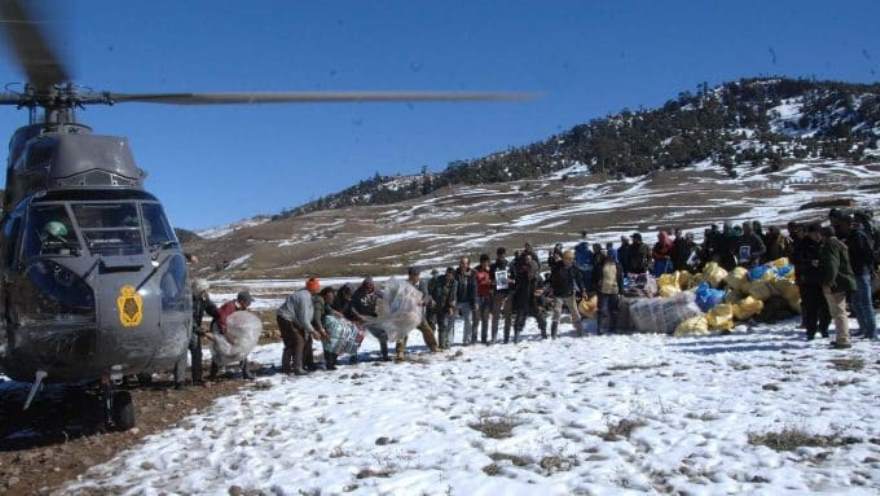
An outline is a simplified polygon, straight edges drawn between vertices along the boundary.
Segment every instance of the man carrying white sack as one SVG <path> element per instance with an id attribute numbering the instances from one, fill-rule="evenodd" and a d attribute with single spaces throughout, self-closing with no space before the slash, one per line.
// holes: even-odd
<path id="1" fill-rule="evenodd" d="M 284 346 L 282 355 L 281 370 L 284 374 L 294 374 L 300 376 L 307 373 L 304 367 L 304 353 L 308 335 L 321 339 L 312 325 L 314 315 L 313 296 L 320 291 L 320 284 L 317 278 L 311 278 L 306 282 L 306 287 L 291 294 L 277 311 L 277 321 Z"/>
<path id="2" fill-rule="evenodd" d="M 408 283 L 420 292 L 422 296 L 421 307 L 422 305 L 422 320 L 417 328 L 422 334 L 424 342 L 431 352 L 438 352 L 436 339 L 434 335 L 434 331 L 431 327 L 426 318 L 426 313 L 429 306 L 433 304 L 428 288 L 427 281 L 420 280 L 420 272 L 414 267 L 408 268 Z M 405 357 L 407 336 L 404 336 L 397 341 L 396 348 L 396 356 L 397 360 L 403 360 Z"/>

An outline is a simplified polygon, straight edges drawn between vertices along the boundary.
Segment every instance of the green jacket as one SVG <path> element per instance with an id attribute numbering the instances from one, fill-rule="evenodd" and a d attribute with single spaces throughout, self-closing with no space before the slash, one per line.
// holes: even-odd
<path id="1" fill-rule="evenodd" d="M 820 270 L 822 274 L 822 280 L 823 286 L 829 286 L 834 293 L 844 292 L 849 293 L 855 291 L 856 285 L 854 274 L 851 268 L 847 246 L 835 237 L 831 237 L 823 243 L 820 252 Z"/>

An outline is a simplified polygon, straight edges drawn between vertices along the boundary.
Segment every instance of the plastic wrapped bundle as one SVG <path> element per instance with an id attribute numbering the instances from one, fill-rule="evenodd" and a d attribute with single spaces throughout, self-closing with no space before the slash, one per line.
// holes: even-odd
<path id="1" fill-rule="evenodd" d="M 219 334 L 214 334 L 212 349 L 213 355 L 212 360 L 220 366 L 224 366 L 244 360 L 247 356 L 256 346 L 263 329 L 261 319 L 251 312 L 243 311 L 237 311 L 228 317 L 226 324 L 226 336 Z"/>
<path id="2" fill-rule="evenodd" d="M 396 341 L 405 336 L 419 325 L 423 318 L 422 293 L 407 281 L 402 281 L 391 278 L 384 284 L 382 293 L 377 303 L 377 311 L 378 317 L 368 319 L 368 327 L 383 329 L 390 341 Z"/>
<path id="3" fill-rule="evenodd" d="M 716 306 L 724 301 L 725 291 L 722 290 L 712 289 L 709 284 L 704 282 L 695 290 L 696 301 L 697 305 L 706 313 Z"/>
<path id="4" fill-rule="evenodd" d="M 337 317 L 334 315 L 327 315 L 324 319 L 324 327 L 330 336 L 330 340 L 324 343 L 324 351 L 339 355 L 356 353 L 365 335 L 364 329 L 355 323 L 343 318 Z"/>
<path id="5" fill-rule="evenodd" d="M 687 336 L 703 336 L 709 334 L 708 323 L 707 318 L 703 315 L 692 317 L 681 322 L 675 329 L 674 335 L 678 337 Z"/>
<path id="6" fill-rule="evenodd" d="M 684 292 L 668 298 L 642 299 L 634 302 L 630 307 L 630 313 L 633 325 L 638 331 L 647 332 L 673 333 L 680 323 L 690 318 L 703 315 L 703 313 L 695 302 L 695 295 L 691 292 Z"/>

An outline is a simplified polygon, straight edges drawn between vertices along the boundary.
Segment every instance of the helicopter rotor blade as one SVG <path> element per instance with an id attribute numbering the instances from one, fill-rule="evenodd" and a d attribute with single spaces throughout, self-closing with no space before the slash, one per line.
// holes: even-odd
<path id="1" fill-rule="evenodd" d="M 69 72 L 58 56 L 56 51 L 48 39 L 39 27 L 41 22 L 32 16 L 20 0 L 0 0 L 0 23 L 13 56 L 26 74 L 30 84 L 40 90 L 49 88 L 56 84 L 69 80 Z"/>
<path id="2" fill-rule="evenodd" d="M 434 91 L 347 91 L 343 92 L 247 92 L 225 93 L 147 93 L 140 94 L 110 93 L 104 95 L 113 103 L 135 102 L 180 105 L 208 105 L 253 104 L 371 102 L 452 102 L 475 101 L 505 101 L 528 100 L 536 96 L 528 93 L 500 92 L 456 92 Z"/>

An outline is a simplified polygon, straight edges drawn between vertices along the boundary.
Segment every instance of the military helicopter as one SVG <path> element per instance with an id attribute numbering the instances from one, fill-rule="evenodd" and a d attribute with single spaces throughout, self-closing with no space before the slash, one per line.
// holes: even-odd
<path id="1" fill-rule="evenodd" d="M 186 365 L 191 326 L 191 293 L 184 253 L 159 200 L 144 189 L 145 172 L 137 166 L 126 138 L 93 134 L 91 128 L 76 120 L 76 110 L 88 105 L 113 105 L 132 102 L 183 105 L 309 103 L 321 102 L 438 102 L 521 99 L 524 95 L 511 93 L 397 92 L 167 93 L 123 93 L 82 91 L 70 81 L 69 72 L 30 11 L 19 0 L 0 0 L 0 22 L 10 49 L 28 80 L 21 92 L 0 92 L 0 104 L 28 110 L 29 122 L 14 133 L 10 141 L 0 242 L 0 371 L 14 380 L 33 384 L 24 406 L 26 410 L 43 383 L 87 384 L 98 389 L 107 426 L 125 431 L 135 425 L 134 410 L 130 393 L 113 388 L 123 376 L 165 371 Z"/>

